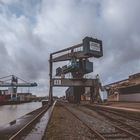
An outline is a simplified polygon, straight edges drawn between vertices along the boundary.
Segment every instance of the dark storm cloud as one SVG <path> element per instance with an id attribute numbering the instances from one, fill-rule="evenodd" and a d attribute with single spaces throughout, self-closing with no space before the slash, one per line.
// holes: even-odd
<path id="1" fill-rule="evenodd" d="M 100 59 L 94 59 L 94 73 L 92 75 L 99 73 L 104 84 L 114 81 L 123 79 L 133 73 L 140 71 L 140 61 L 139 63 L 140 55 L 140 27 L 139 29 L 140 21 L 140 15 L 139 17 L 140 9 L 140 1 L 138 0 L 74 0 L 26 0 L 21 1 L 19 0 L 0 0 L 0 50 L 0 63 L 3 67 L 0 71 L 2 76 L 11 73 L 15 74 L 30 81 L 37 81 L 39 84 L 38 92 L 48 94 L 48 77 L 49 63 L 48 65 L 49 54 L 54 51 L 80 43 L 85 36 L 91 36 L 102 40 L 103 42 L 104 56 Z M 61 94 L 61 91 L 57 91 Z"/>

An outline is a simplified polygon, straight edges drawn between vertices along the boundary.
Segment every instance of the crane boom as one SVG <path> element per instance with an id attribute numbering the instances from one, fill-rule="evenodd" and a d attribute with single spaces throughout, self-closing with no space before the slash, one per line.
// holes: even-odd
<path id="1" fill-rule="evenodd" d="M 37 86 L 37 83 L 0 83 L 0 87 L 33 87 Z"/>
<path id="2" fill-rule="evenodd" d="M 15 88 L 20 87 L 33 87 L 37 86 L 37 83 L 36 82 L 32 83 L 26 81 L 14 75 L 8 75 L 10 76 L 5 76 L 0 78 L 0 87 L 17 87 Z M 23 82 L 21 83 L 17 82 L 20 81 L 19 80 Z"/>

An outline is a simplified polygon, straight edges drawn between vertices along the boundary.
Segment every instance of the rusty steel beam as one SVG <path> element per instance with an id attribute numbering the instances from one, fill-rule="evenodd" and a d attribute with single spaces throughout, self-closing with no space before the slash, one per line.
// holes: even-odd
<path id="1" fill-rule="evenodd" d="M 49 65 L 49 73 L 50 79 L 49 83 L 50 81 L 49 94 L 49 104 L 52 104 L 53 102 L 53 87 L 51 86 L 52 84 L 52 77 L 53 67 L 52 58 L 52 54 L 50 54 L 50 58 L 49 63 L 50 67 Z"/>
<path id="2" fill-rule="evenodd" d="M 63 49 L 59 51 L 52 53 L 50 54 L 52 55 L 66 51 L 71 50 L 75 48 L 79 47 L 83 45 L 83 43 L 82 43 L 75 45 L 65 49 Z"/>
<path id="3" fill-rule="evenodd" d="M 68 79 L 64 78 L 66 79 L 58 78 L 53 78 L 52 81 L 52 85 L 50 86 L 54 86 L 55 88 L 55 86 L 60 87 L 68 87 L 79 86 L 88 87 L 92 87 L 96 85 L 97 83 L 97 79 Z"/>
<path id="4" fill-rule="evenodd" d="M 69 53 L 53 58 L 52 60 L 53 62 L 64 61 L 70 60 L 74 57 L 78 59 L 83 58 L 87 58 L 91 57 L 87 55 L 83 52 L 79 52 L 81 51 L 77 52 Z"/>

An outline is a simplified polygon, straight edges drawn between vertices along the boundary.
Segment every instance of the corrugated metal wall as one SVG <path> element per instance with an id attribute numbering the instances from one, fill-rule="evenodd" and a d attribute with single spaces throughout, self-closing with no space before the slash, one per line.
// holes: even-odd
<path id="1" fill-rule="evenodd" d="M 140 93 L 135 93 L 137 94 L 132 93 L 134 94 L 120 94 L 119 97 L 119 101 L 140 101 Z"/>

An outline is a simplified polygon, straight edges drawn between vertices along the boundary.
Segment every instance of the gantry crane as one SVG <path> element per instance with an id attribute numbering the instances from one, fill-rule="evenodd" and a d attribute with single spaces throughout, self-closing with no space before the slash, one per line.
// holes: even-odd
<path id="1" fill-rule="evenodd" d="M 90 62 L 89 59 L 90 58 L 92 57 L 99 58 L 103 56 L 102 41 L 94 38 L 89 37 L 85 37 L 83 40 L 83 42 L 77 45 L 58 51 L 50 54 L 50 58 L 49 63 L 50 61 L 50 90 L 49 92 L 50 102 L 52 102 L 53 87 L 57 86 L 60 87 L 68 87 L 70 88 L 66 91 L 71 91 L 72 87 L 75 93 L 74 96 L 76 96 L 77 100 L 78 103 L 80 99 L 79 98 L 80 96 L 76 92 L 78 91 L 79 93 L 83 91 L 84 87 L 90 87 L 91 91 L 91 100 L 93 103 L 93 98 L 96 99 L 98 98 L 100 85 L 99 80 L 98 78 L 92 79 L 93 78 L 89 79 L 84 78 L 84 75 L 89 73 L 93 72 L 93 62 Z M 54 62 L 58 62 L 60 61 L 70 61 L 70 63 L 69 65 L 65 65 L 62 67 L 58 67 L 56 70 L 56 76 L 60 78 L 52 78 L 53 74 L 53 64 Z M 65 75 L 69 73 L 71 73 L 72 77 L 70 78 L 65 78 Z"/>
<path id="2" fill-rule="evenodd" d="M 17 97 L 16 91 L 17 93 L 17 88 L 20 87 L 33 87 L 37 86 L 37 83 L 33 82 L 35 83 L 31 83 L 24 80 L 14 75 L 7 75 L 9 76 L 5 76 L 0 78 L 0 87 L 6 87 L 10 88 L 11 100 L 13 96 L 15 93 Z M 21 83 L 17 82 L 20 81 L 19 80 L 23 82 Z"/>

